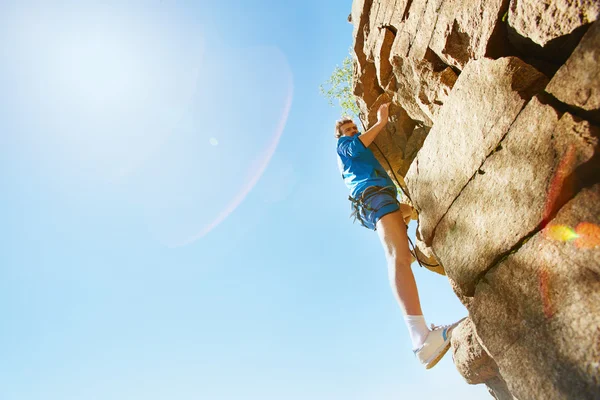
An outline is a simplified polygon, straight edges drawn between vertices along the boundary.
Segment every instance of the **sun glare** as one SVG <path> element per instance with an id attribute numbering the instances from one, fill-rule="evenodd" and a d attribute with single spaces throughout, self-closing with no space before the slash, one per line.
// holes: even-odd
<path id="1" fill-rule="evenodd" d="M 74 27 L 72 31 L 62 37 L 60 42 L 53 43 L 55 58 L 54 71 L 49 71 L 63 82 L 63 96 L 68 96 L 79 101 L 81 106 L 91 109 L 102 107 L 118 110 L 137 102 L 145 102 L 148 94 L 146 90 L 151 83 L 149 79 L 152 57 L 145 49 L 134 46 L 131 42 L 131 35 L 122 29 L 113 28 L 107 31 L 100 32 L 89 29 L 85 30 Z"/>
<path id="2" fill-rule="evenodd" d="M 155 13 L 124 6 L 81 5 L 62 8 L 58 6 L 23 7 L 14 11 L 9 28 L 14 39 L 9 60 L 14 63 L 17 88 L 24 97 L 30 99 L 29 106 L 32 116 L 44 128 L 31 141 L 32 148 L 38 145 L 36 159 L 55 165 L 58 158 L 65 166 L 65 174 L 76 165 L 78 169 L 87 171 L 86 180 L 117 182 L 130 174 L 163 143 L 186 111 L 196 87 L 202 51 L 201 31 L 192 21 L 172 18 L 168 12 Z"/>
<path id="3" fill-rule="evenodd" d="M 125 4 L 99 5 L 20 7 L 8 19 L 14 41 L 8 51 L 17 89 L 27 102 L 28 115 L 41 129 L 32 131 L 28 141 L 32 163 L 48 170 L 50 179 L 93 188 L 102 183 L 121 191 L 124 201 L 134 204 L 156 238 L 167 245 L 183 245 L 202 237 L 227 218 L 242 202 L 264 172 L 277 146 L 285 125 L 292 101 L 293 77 L 285 55 L 277 47 L 261 46 L 238 48 L 203 41 L 202 27 L 196 25 L 199 16 L 177 14 L 164 4 L 160 10 Z"/>

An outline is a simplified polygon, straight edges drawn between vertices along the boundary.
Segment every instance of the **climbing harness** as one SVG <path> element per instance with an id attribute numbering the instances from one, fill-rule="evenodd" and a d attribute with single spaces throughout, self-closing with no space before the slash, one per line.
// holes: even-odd
<path id="1" fill-rule="evenodd" d="M 351 203 L 352 212 L 350 217 L 354 217 L 354 221 L 359 220 L 363 226 L 369 229 L 373 229 L 369 225 L 367 220 L 367 213 L 370 212 L 377 213 L 382 207 L 391 204 L 388 202 L 383 202 L 374 206 L 372 201 L 375 196 L 381 194 L 388 194 L 393 198 L 396 204 L 398 203 L 396 196 L 397 195 L 395 186 L 388 186 L 384 187 L 380 186 L 371 186 L 364 190 L 356 199 L 350 196 L 347 198 Z"/>

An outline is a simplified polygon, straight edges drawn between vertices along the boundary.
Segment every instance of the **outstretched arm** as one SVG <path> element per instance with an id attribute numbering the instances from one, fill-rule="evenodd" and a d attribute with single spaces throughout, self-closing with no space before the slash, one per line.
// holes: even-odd
<path id="1" fill-rule="evenodd" d="M 384 103 L 386 104 L 382 104 L 378 110 L 378 121 L 369 129 L 358 137 L 366 148 L 373 142 L 376 137 L 384 128 L 388 121 L 388 111 L 389 103 Z"/>

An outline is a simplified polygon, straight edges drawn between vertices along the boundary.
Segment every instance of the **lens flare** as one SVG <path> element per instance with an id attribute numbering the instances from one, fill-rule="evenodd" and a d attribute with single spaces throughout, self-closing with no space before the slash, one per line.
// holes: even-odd
<path id="1" fill-rule="evenodd" d="M 53 4 L 37 7 L 15 6 L 8 17 L 0 14 L 1 28 L 11 40 L 0 41 L 4 61 L 0 67 L 7 73 L 9 85 L 4 90 L 11 102 L 27 111 L 14 117 L 15 137 L 27 144 L 26 155 L 57 185 L 95 190 L 99 185 L 114 190 L 124 203 L 132 204 L 151 233 L 160 242 L 170 246 L 184 245 L 204 236 L 228 217 L 243 201 L 262 175 L 275 151 L 285 126 L 293 98 L 293 76 L 285 55 L 275 47 L 260 46 L 245 48 L 228 47 L 223 40 L 213 39 L 193 14 L 180 14 L 177 9 L 160 3 L 150 7 L 140 7 L 122 1 L 110 7 L 102 3 L 87 5 L 80 3 L 67 6 Z"/>
<path id="2" fill-rule="evenodd" d="M 573 242 L 578 249 L 590 249 L 600 246 L 600 226 L 589 222 L 581 222 L 574 228 L 564 225 L 555 224 L 547 226 L 544 230 L 546 237 L 553 240 L 563 242 Z"/>
<path id="3" fill-rule="evenodd" d="M 158 12 L 150 7 L 137 7 L 124 1 L 113 6 L 77 2 L 67 5 L 40 2 L 36 7 L 17 5 L 0 25 L 7 40 L 0 41 L 0 50 L 3 55 L 3 66 L 11 82 L 10 87 L 2 89 L 12 101 L 27 111 L 16 124 L 19 128 L 19 135 L 27 145 L 27 155 L 45 170 L 52 169 L 52 179 L 79 179 L 78 185 L 119 184 L 141 165 L 164 142 L 185 113 L 193 95 L 203 57 L 203 35 L 193 16 L 175 15 L 165 6 Z"/>
<path id="4" fill-rule="evenodd" d="M 571 228 L 567 226 L 563 225 L 548 225 L 545 231 L 547 237 L 551 239 L 556 241 L 567 242 L 577 239 L 578 237 L 577 233 Z"/>
<path id="5" fill-rule="evenodd" d="M 600 246 L 600 226 L 592 223 L 587 222 L 583 222 L 578 224 L 575 230 L 578 236 L 575 242 L 576 246 L 581 249 L 588 249 L 595 248 Z"/>
<path id="6" fill-rule="evenodd" d="M 206 59 L 199 68 L 199 76 L 195 94 L 190 103 L 188 111 L 162 146 L 129 182 L 128 186 L 136 195 L 149 230 L 157 240 L 171 247 L 189 244 L 209 233 L 238 208 L 263 174 L 277 147 L 285 126 L 293 98 L 293 83 L 292 74 L 284 54 L 278 48 L 265 46 L 241 49 L 229 48 L 206 49 Z"/>
<path id="7" fill-rule="evenodd" d="M 568 179 L 568 175 L 572 172 L 576 157 L 575 147 L 571 144 L 567 149 L 558 166 L 549 186 L 542 222 L 544 229 L 545 236 L 552 240 L 563 242 L 573 242 L 576 247 L 580 249 L 588 249 L 600 246 L 600 227 L 594 223 L 588 222 L 581 222 L 574 228 L 566 225 L 554 224 L 547 225 L 551 218 L 553 212 L 560 202 L 559 199 L 568 199 L 572 194 L 574 189 Z"/>
<path id="8" fill-rule="evenodd" d="M 548 191 L 547 200 L 546 200 L 542 222 L 544 227 L 549 222 L 552 213 L 556 206 L 556 203 L 564 192 L 572 190 L 572 188 L 566 187 L 566 179 L 571 171 L 576 159 L 576 154 L 574 146 L 572 144 L 567 150 L 561 160 L 551 181 Z"/>

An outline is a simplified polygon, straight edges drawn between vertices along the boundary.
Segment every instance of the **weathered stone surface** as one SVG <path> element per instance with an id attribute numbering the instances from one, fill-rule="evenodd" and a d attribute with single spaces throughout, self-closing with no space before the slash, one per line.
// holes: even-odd
<path id="1" fill-rule="evenodd" d="M 396 91 L 394 95 L 394 101 L 402 106 L 414 121 L 420 121 L 426 126 L 431 127 L 435 121 L 437 113 L 448 97 L 457 79 L 456 73 L 449 67 L 440 62 L 436 64 L 428 60 L 418 60 L 403 57 L 392 54 L 392 66 L 396 83 Z"/>
<path id="2" fill-rule="evenodd" d="M 474 325 L 470 319 L 467 319 L 454 329 L 452 335 L 452 349 L 454 362 L 458 370 L 464 378 L 470 384 L 476 384 L 483 383 L 497 376 L 498 374 L 498 367 L 494 361 L 482 346 L 477 338 Z"/>
<path id="3" fill-rule="evenodd" d="M 569 203 L 561 211 L 543 230 L 544 235 L 557 249 L 563 257 L 567 257 L 570 261 L 578 265 L 583 266 L 600 276 L 600 194 L 598 190 L 587 189 L 577 195 L 576 200 Z M 596 181 L 600 180 L 600 177 L 596 176 Z M 583 229 L 586 227 L 592 227 L 592 229 Z"/>
<path id="4" fill-rule="evenodd" d="M 475 327 L 460 326 L 454 337 L 457 367 L 470 382 L 483 382 L 497 400 L 599 398 L 600 319 L 600 213 L 598 131 L 599 120 L 598 26 L 588 24 L 597 18 L 598 0 L 354 0 L 352 15 L 356 63 L 354 88 L 365 125 L 373 124 L 380 103 L 391 100 L 389 128 L 375 142 L 385 155 L 372 148 L 382 165 L 407 188 L 419 215 L 417 256 L 438 263 L 461 302 L 468 308 Z M 548 80 L 540 71 L 554 78 L 543 93 Z"/>
<path id="5" fill-rule="evenodd" d="M 456 282 L 450 277 L 448 277 L 448 280 L 453 291 L 462 304 L 469 308 L 469 307 L 473 300 L 473 297 L 466 296 L 461 290 Z"/>
<path id="6" fill-rule="evenodd" d="M 399 22 L 395 19 L 397 33 L 390 52 L 391 61 L 397 84 L 395 101 L 402 105 L 407 111 L 413 120 L 420 121 L 429 127 L 433 125 L 438 110 L 445 101 L 457 78 L 456 73 L 428 48 L 427 44 L 435 27 L 435 10 L 439 8 L 442 0 L 414 0 L 399 8 L 395 15 L 403 17 Z"/>
<path id="7" fill-rule="evenodd" d="M 507 36 L 510 43 L 526 61 L 552 76 L 562 64 L 563 64 L 575 48 L 591 22 L 597 19 L 598 4 L 597 0 L 579 0 L 575 1 L 565 0 L 512 0 L 510 7 L 510 11 L 508 15 Z"/>
<path id="8" fill-rule="evenodd" d="M 353 26 L 354 49 L 356 54 L 361 56 L 360 58 L 365 57 L 364 52 L 364 45 L 365 35 L 364 28 L 370 23 L 370 12 L 373 0 L 353 0 L 352 5 L 351 13 L 350 15 Z"/>
<path id="9" fill-rule="evenodd" d="M 420 120 L 430 127 L 436 120 L 435 115 L 444 102 L 458 75 L 448 65 L 462 69 L 470 59 L 483 57 L 492 52 L 496 55 L 507 53 L 498 49 L 504 42 L 499 25 L 498 14 L 508 7 L 507 0 L 482 1 L 478 0 L 466 1 L 416 0 L 405 6 L 403 2 L 400 9 L 404 8 L 404 17 L 398 24 L 397 19 L 392 19 L 391 23 L 396 25 L 397 34 L 391 50 L 392 63 L 398 86 L 398 101 L 414 120 Z M 402 13 L 396 12 L 396 17 Z"/>
<path id="10" fill-rule="evenodd" d="M 508 24 L 521 35 L 542 46 L 546 46 L 551 41 L 574 32 L 577 28 L 593 22 L 598 19 L 600 12 L 600 3 L 596 0 L 511 0 L 508 17 Z"/>
<path id="11" fill-rule="evenodd" d="M 364 45 L 365 53 L 369 56 L 374 59 L 374 54 L 376 53 L 377 43 L 380 39 L 380 35 L 385 34 L 384 30 L 388 29 L 396 31 L 402 24 L 402 19 L 406 7 L 410 6 L 411 0 L 373 0 L 370 11 L 370 17 L 366 28 L 368 32 Z"/>
<path id="12" fill-rule="evenodd" d="M 377 42 L 376 49 L 375 63 L 377 70 L 377 76 L 380 87 L 384 88 L 388 86 L 392 75 L 392 66 L 390 62 L 390 55 L 391 47 L 395 37 L 395 34 L 388 28 L 382 30 L 382 31 Z"/>
<path id="13" fill-rule="evenodd" d="M 545 86 L 547 79 L 537 71 L 517 58 L 508 57 L 497 60 L 480 59 L 469 63 L 457 81 L 444 107 L 437 118 L 437 122 L 430 132 L 415 160 L 407 173 L 406 180 L 413 203 L 420 213 L 419 226 L 423 240 L 428 244 L 431 244 L 435 227 L 466 184 L 476 172 L 487 156 L 497 145 L 529 98 Z M 440 260 L 446 267 L 444 260 Z"/>
<path id="14" fill-rule="evenodd" d="M 416 6 L 418 13 L 412 13 L 412 10 L 415 5 L 411 5 L 411 9 L 409 11 L 409 17 L 407 24 L 410 28 L 410 33 L 414 26 L 411 22 L 418 19 L 417 31 L 412 39 L 408 44 L 407 52 L 405 52 L 406 56 L 416 60 L 420 60 L 424 58 L 436 26 L 436 22 L 441 8 L 445 0 L 427 0 L 423 6 Z"/>
<path id="15" fill-rule="evenodd" d="M 417 234 L 415 238 L 415 244 L 420 250 L 423 255 L 428 258 L 432 258 L 435 262 L 437 265 L 437 260 L 435 260 L 435 257 L 431 248 L 426 245 L 420 238 L 417 231 Z"/>
<path id="16" fill-rule="evenodd" d="M 597 399 L 600 392 L 600 276 L 588 263 L 581 263 L 580 250 L 573 241 L 562 243 L 541 230 L 519 249 L 491 270 L 478 285 L 470 311 L 478 336 L 496 362 L 512 394 L 519 399 L 539 398 L 550 399 Z M 584 190 L 562 208 L 551 224 L 568 222 L 600 224 L 600 184 Z M 593 251 L 600 253 L 600 244 Z"/>
<path id="17" fill-rule="evenodd" d="M 391 101 L 391 99 L 387 94 L 383 94 L 374 102 L 367 117 L 367 127 L 372 126 L 377 120 L 377 111 L 380 105 L 391 102 L 389 109 L 389 120 L 384 131 L 380 133 L 370 147 L 375 156 L 393 180 L 398 179 L 398 184 L 406 191 L 406 186 L 404 179 L 405 172 L 408 168 L 404 154 L 407 143 L 407 138 L 415 128 L 415 123 L 401 107 Z"/>
<path id="18" fill-rule="evenodd" d="M 422 23 L 428 8 L 435 10 L 443 0 L 415 0 L 408 3 L 402 14 L 401 25 L 397 26 L 397 32 L 396 39 L 392 48 L 392 54 L 401 58 L 408 57 L 413 44 L 419 35 L 430 36 L 435 26 Z M 425 28 L 423 32 L 420 31 L 421 27 Z"/>
<path id="19" fill-rule="evenodd" d="M 513 397 L 508 388 L 505 381 L 501 377 L 497 376 L 485 382 L 486 385 L 491 396 L 497 400 L 519 400 Z"/>
<path id="20" fill-rule="evenodd" d="M 418 151 L 420 150 L 431 128 L 423 125 L 421 126 L 417 126 L 408 136 L 404 153 L 406 169 L 403 171 L 402 175 L 405 176 L 408 169 L 410 165 L 416 156 Z"/>
<path id="21" fill-rule="evenodd" d="M 390 62 L 390 54 L 396 33 L 396 28 L 401 22 L 398 15 L 402 11 L 404 6 L 408 4 L 408 0 L 396 1 L 392 2 L 388 0 L 373 0 L 366 2 L 362 1 L 363 15 L 367 14 L 369 18 L 362 22 L 362 25 L 355 24 L 355 48 L 360 47 L 359 51 L 364 57 L 365 62 L 373 63 L 375 68 L 379 87 L 384 90 L 388 89 L 392 91 L 396 91 L 395 82 L 391 82 L 392 74 L 392 68 Z M 352 7 L 359 8 L 358 3 Z M 358 10 L 354 13 L 358 14 Z"/>
<path id="22" fill-rule="evenodd" d="M 438 54 L 447 64 L 452 65 L 462 70 L 468 61 L 492 55 L 498 56 L 507 54 L 505 35 L 502 25 L 501 17 L 508 8 L 508 0 L 447 0 L 442 3 L 439 10 L 432 16 L 435 29 L 432 33 L 431 37 L 425 44 Z M 424 50 L 413 46 L 413 55 L 418 56 L 424 54 Z M 419 37 L 426 37 L 420 30 Z"/>
<path id="23" fill-rule="evenodd" d="M 369 110 L 379 96 L 385 91 L 379 86 L 377 78 L 377 71 L 374 63 L 365 62 L 362 68 L 356 71 L 355 80 L 356 84 L 353 92 L 364 105 L 362 111 L 364 115 L 368 114 Z"/>
<path id="24" fill-rule="evenodd" d="M 453 359 L 458 371 L 469 384 L 479 384 L 484 383 L 487 387 L 490 394 L 497 400 L 514 400 L 503 378 L 499 373 L 499 369 L 496 363 L 487 352 L 481 343 L 476 333 L 474 325 L 469 318 L 462 323 L 453 331 L 452 340 Z"/>
<path id="25" fill-rule="evenodd" d="M 592 135 L 599 130 L 585 121 L 576 122 L 567 112 L 561 118 L 552 107 L 544 105 L 534 98 L 520 114 L 513 124 L 498 150 L 488 158 L 454 203 L 437 227 L 433 248 L 448 275 L 454 279 L 464 294 L 471 296 L 481 275 L 492 266 L 494 262 L 545 221 L 574 193 L 563 193 L 574 189 L 567 186 L 565 178 L 576 173 L 577 168 L 593 158 L 599 141 Z M 597 158 L 591 162 L 600 168 Z"/>
<path id="26" fill-rule="evenodd" d="M 504 44 L 505 40 L 500 17 L 508 8 L 508 0 L 415 0 L 410 2 L 402 1 L 393 16 L 387 23 L 393 25 L 397 31 L 396 39 L 392 48 L 392 55 L 402 58 L 408 58 L 419 61 L 425 59 L 428 51 L 433 50 L 447 64 L 462 69 L 469 60 L 481 58 L 493 54 L 497 57 L 503 55 L 506 51 Z M 393 3 L 388 1 L 388 7 Z"/>
<path id="27" fill-rule="evenodd" d="M 430 127 L 435 120 L 435 115 L 449 93 L 457 77 L 456 73 L 427 46 L 435 28 L 436 12 L 443 2 L 439 0 L 400 0 L 396 1 L 382 0 L 353 2 L 352 22 L 354 20 L 354 47 L 357 59 L 356 94 L 364 104 L 363 111 L 370 109 L 374 100 L 385 90 L 396 95 L 394 102 L 401 106 L 413 120 L 422 122 Z M 377 78 L 377 85 L 374 85 L 373 72 Z M 424 34 L 424 30 L 428 30 L 429 34 Z"/>
<path id="28" fill-rule="evenodd" d="M 416 88 L 416 97 L 414 100 L 422 112 L 426 114 L 431 121 L 435 122 L 442 105 L 445 103 L 458 77 L 452 68 L 447 67 L 438 60 L 436 55 L 432 51 L 428 50 L 426 62 L 422 62 L 414 63 L 420 78 L 419 84 Z"/>
<path id="29" fill-rule="evenodd" d="M 370 11 L 373 0 L 362 0 L 354 2 L 352 9 L 352 20 L 355 21 L 354 28 L 354 50 L 356 66 L 353 80 L 355 84 L 353 93 L 357 98 L 359 106 L 363 115 L 367 115 L 371 106 L 383 92 L 383 89 L 379 86 L 377 76 L 377 69 L 373 60 L 368 58 L 364 51 L 364 46 L 365 38 L 368 34 L 365 27 L 368 27 Z"/>
<path id="30" fill-rule="evenodd" d="M 562 102 L 592 113 L 591 116 L 600 122 L 600 22 L 596 22 L 589 29 L 575 50 L 564 65 L 559 69 L 545 90 L 553 95 Z"/>

